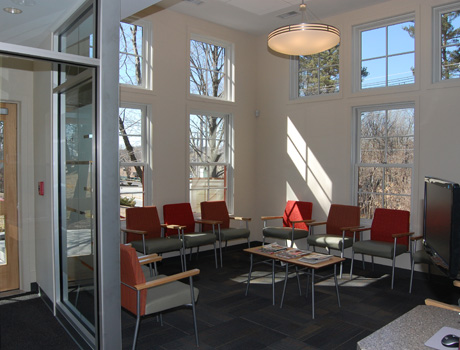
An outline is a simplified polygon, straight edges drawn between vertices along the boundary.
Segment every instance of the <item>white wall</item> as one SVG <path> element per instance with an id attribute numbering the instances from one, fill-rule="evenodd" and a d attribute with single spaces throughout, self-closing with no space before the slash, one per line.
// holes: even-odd
<path id="1" fill-rule="evenodd" d="M 275 56 L 267 51 L 266 36 L 258 37 L 257 48 L 258 70 L 257 103 L 262 113 L 257 120 L 257 187 L 257 218 L 261 215 L 281 215 L 286 199 L 296 199 L 314 202 L 313 217 L 319 220 L 326 218 L 330 203 L 351 204 L 351 182 L 352 108 L 356 106 L 409 101 L 415 102 L 416 134 L 416 158 L 414 196 L 416 209 L 411 212 L 413 232 L 421 235 L 423 213 L 422 208 L 424 176 L 429 175 L 460 181 L 460 165 L 458 161 L 460 148 L 460 120 L 458 112 L 460 108 L 460 84 L 459 80 L 435 84 L 431 83 L 432 40 L 431 35 L 431 8 L 451 1 L 408 0 L 403 2 L 396 0 L 322 20 L 341 29 L 340 78 L 340 94 L 333 97 L 320 97 L 298 101 L 289 101 L 289 59 Z M 352 26 L 404 14 L 415 11 L 416 23 L 416 82 L 415 86 L 352 93 L 351 84 L 352 52 Z M 295 137 L 303 160 L 294 160 L 288 155 L 287 142 L 288 136 Z M 400 259 L 399 266 L 407 267 L 410 259 L 406 256 Z M 288 127 L 288 118 L 294 127 Z"/>
<path id="2" fill-rule="evenodd" d="M 255 189 L 257 181 L 256 176 L 256 156 L 255 147 L 256 121 L 255 113 L 256 107 L 256 80 L 255 37 L 187 16 L 164 10 L 144 18 L 152 23 L 153 33 L 153 91 L 148 91 L 123 87 L 120 96 L 120 102 L 137 102 L 151 105 L 153 133 L 152 143 L 153 159 L 153 202 L 148 204 L 157 206 L 162 218 L 162 205 L 170 203 L 176 203 L 188 201 L 187 193 L 188 189 L 188 114 L 191 109 L 196 109 L 233 114 L 234 132 L 234 185 L 234 206 L 236 215 L 254 217 L 256 204 Z M 235 47 L 235 102 L 230 102 L 200 99 L 188 96 L 189 39 L 191 34 L 202 34 L 233 43 Z"/>

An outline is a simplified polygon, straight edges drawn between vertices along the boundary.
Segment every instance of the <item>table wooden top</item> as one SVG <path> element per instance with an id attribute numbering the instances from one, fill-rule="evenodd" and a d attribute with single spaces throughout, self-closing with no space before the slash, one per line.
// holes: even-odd
<path id="1" fill-rule="evenodd" d="M 311 263 L 306 263 L 298 260 L 302 257 L 291 258 L 293 259 L 282 257 L 276 255 L 278 252 L 265 252 L 261 250 L 263 246 L 258 246 L 260 247 L 247 248 L 243 251 L 253 254 L 271 259 L 282 261 L 287 263 L 310 268 L 317 269 L 336 264 L 341 262 L 346 259 L 335 256 L 332 256 L 331 258 L 324 261 L 313 264 Z M 295 250 L 295 248 L 288 248 L 285 250 Z M 286 251 L 284 250 L 280 252 Z M 308 255 L 305 256 L 308 257 Z"/>

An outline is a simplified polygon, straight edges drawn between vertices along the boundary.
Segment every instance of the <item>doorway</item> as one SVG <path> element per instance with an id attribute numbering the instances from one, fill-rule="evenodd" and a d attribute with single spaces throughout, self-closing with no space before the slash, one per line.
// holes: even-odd
<path id="1" fill-rule="evenodd" d="M 0 103 L 0 292 L 19 289 L 18 223 L 18 214 L 17 210 L 18 206 L 17 193 L 17 105 L 13 103 Z"/>

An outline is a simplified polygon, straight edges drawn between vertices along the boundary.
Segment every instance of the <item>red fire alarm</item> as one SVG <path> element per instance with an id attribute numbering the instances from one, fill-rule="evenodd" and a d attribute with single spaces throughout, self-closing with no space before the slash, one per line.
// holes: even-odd
<path id="1" fill-rule="evenodd" d="M 44 195 L 44 182 L 42 181 L 41 180 L 38 184 L 38 194 L 42 196 Z"/>

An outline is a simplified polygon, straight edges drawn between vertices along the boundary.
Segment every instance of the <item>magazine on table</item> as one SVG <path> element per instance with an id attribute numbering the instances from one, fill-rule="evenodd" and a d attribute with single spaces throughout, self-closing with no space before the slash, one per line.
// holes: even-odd
<path id="1" fill-rule="evenodd" d="M 310 264 L 314 264 L 326 261 L 332 258 L 332 255 L 323 254 L 319 253 L 312 253 L 308 255 L 301 257 L 298 261 Z"/>
<path id="2" fill-rule="evenodd" d="M 288 249 L 276 253 L 276 256 L 280 258 L 293 259 L 308 255 L 312 253 L 313 252 L 308 250 L 294 249 Z"/>
<path id="3" fill-rule="evenodd" d="M 287 249 L 287 247 L 281 245 L 276 242 L 274 242 L 272 243 L 263 245 L 260 250 L 262 252 L 269 253 L 273 253 L 285 250 Z"/>

